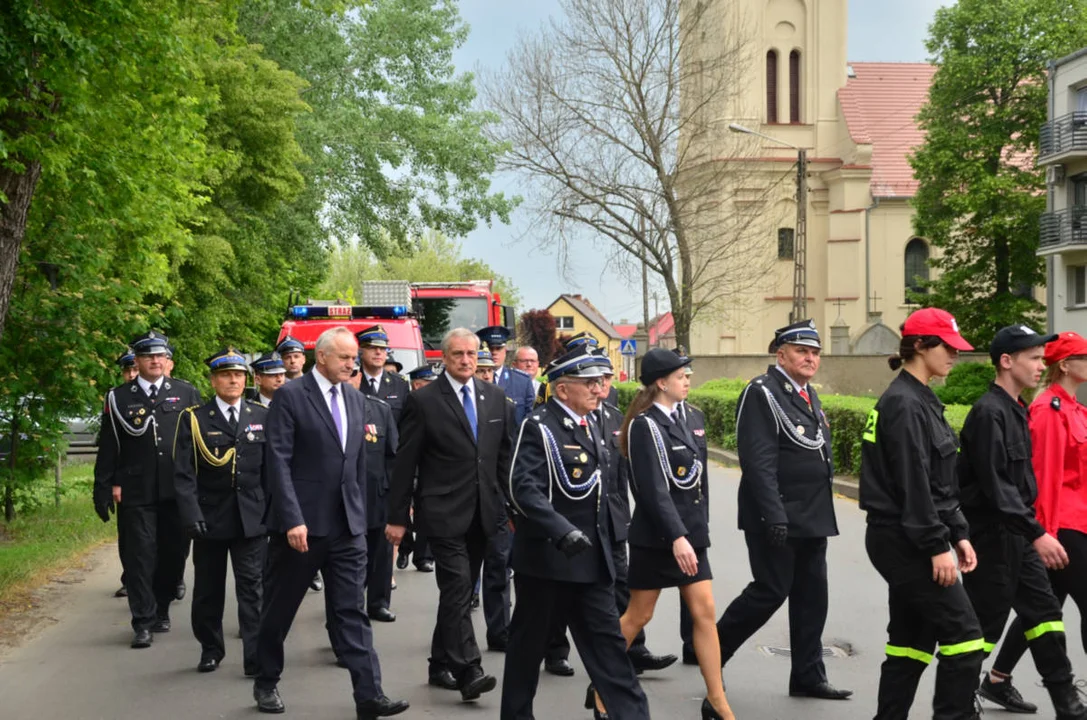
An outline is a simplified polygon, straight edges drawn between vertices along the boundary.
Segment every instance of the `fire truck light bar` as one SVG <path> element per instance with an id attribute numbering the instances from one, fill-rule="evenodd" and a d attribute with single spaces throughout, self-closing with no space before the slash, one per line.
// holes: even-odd
<path id="1" fill-rule="evenodd" d="M 409 314 L 409 309 L 404 305 L 386 306 L 360 306 L 338 305 L 297 305 L 290 308 L 290 316 L 296 319 L 315 319 L 338 318 L 350 319 L 370 317 L 381 318 L 399 318 Z"/>

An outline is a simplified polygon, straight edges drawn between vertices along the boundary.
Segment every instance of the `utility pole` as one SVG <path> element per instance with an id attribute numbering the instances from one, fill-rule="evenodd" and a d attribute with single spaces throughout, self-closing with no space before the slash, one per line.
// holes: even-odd
<path id="1" fill-rule="evenodd" d="M 645 236 L 645 219 L 643 215 L 640 219 L 641 246 L 640 250 L 642 281 L 643 315 L 644 329 L 647 334 L 649 330 L 648 277 L 647 270 Z"/>
<path id="2" fill-rule="evenodd" d="M 797 199 L 797 213 L 794 243 L 795 261 L 794 270 L 793 301 L 791 315 L 791 322 L 796 322 L 807 318 L 806 263 L 807 167 L 807 150 L 803 148 L 798 148 Z"/>

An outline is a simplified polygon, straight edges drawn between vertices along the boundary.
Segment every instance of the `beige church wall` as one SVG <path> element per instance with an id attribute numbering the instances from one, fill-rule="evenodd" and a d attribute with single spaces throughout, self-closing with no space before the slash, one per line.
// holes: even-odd
<path id="1" fill-rule="evenodd" d="M 906 200 L 884 200 L 870 213 L 869 222 L 871 260 L 870 273 L 872 290 L 880 297 L 874 301 L 874 310 L 881 312 L 885 324 L 896 329 L 905 319 L 910 309 L 905 304 L 905 275 L 904 260 L 906 243 L 915 235 L 912 224 L 913 210 Z M 930 258 L 934 249 L 930 246 Z"/>

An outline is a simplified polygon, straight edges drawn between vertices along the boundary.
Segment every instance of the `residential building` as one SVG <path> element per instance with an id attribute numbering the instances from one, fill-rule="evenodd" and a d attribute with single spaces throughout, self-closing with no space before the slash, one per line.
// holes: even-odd
<path id="1" fill-rule="evenodd" d="M 620 345 L 623 338 L 590 301 L 579 294 L 562 294 L 546 308 L 556 320 L 556 332 L 559 337 L 571 336 L 587 330 L 596 338 L 601 347 L 607 348 L 608 355 L 614 367 L 619 368 L 623 366 Z"/>

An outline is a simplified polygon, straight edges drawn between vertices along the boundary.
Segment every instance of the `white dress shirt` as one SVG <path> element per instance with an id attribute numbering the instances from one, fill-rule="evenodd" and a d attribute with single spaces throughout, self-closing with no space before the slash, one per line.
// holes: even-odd
<path id="1" fill-rule="evenodd" d="M 476 411 L 478 421 L 478 403 L 475 397 L 473 379 L 470 377 L 467 383 L 462 383 L 454 379 L 448 372 L 441 374 L 447 378 L 458 398 L 461 402 L 463 408 L 463 399 L 462 388 L 467 386 L 469 390 L 469 394 L 473 397 L 473 406 Z"/>
<path id="2" fill-rule="evenodd" d="M 344 383 L 334 384 L 321 373 L 315 369 L 311 371 L 319 387 L 331 415 L 333 410 L 332 405 L 332 396 L 330 391 L 333 387 L 337 387 L 337 404 L 341 421 L 341 426 L 342 430 L 340 440 L 342 448 L 346 449 L 346 443 L 348 423 L 344 393 Z"/>
<path id="3" fill-rule="evenodd" d="M 372 376 L 363 368 L 363 383 L 367 386 L 369 390 L 374 391 L 374 386 L 371 381 L 376 381 L 376 386 L 379 390 L 380 388 L 383 377 L 383 371 L 378 373 L 376 376 Z"/>
<path id="4" fill-rule="evenodd" d="M 164 381 L 165 376 L 163 376 L 153 383 L 150 382 L 138 375 L 137 380 L 139 385 L 146 395 L 150 396 L 150 389 L 153 384 L 156 388 L 156 393 L 161 391 Z"/>
<path id="5" fill-rule="evenodd" d="M 229 422 L 230 415 L 229 410 L 233 407 L 235 415 L 235 419 L 240 422 L 241 416 L 241 399 L 232 405 L 227 403 L 218 396 L 215 398 L 218 409 Z"/>

